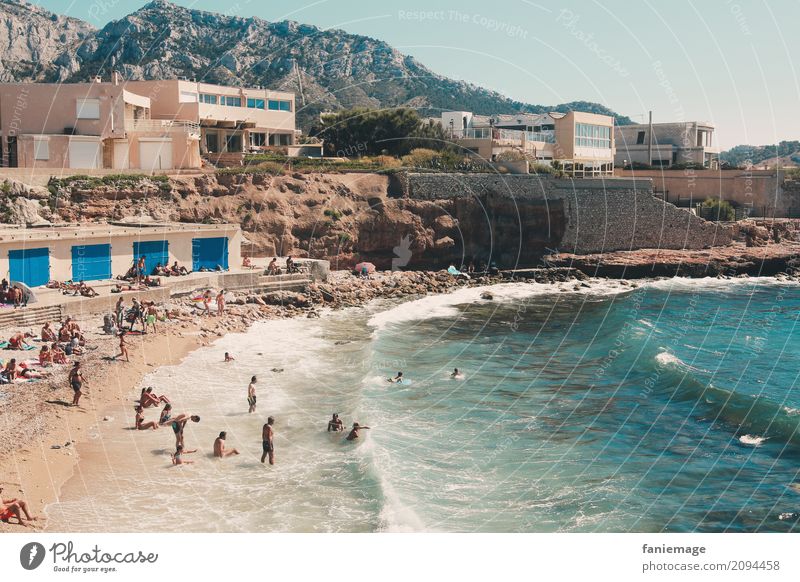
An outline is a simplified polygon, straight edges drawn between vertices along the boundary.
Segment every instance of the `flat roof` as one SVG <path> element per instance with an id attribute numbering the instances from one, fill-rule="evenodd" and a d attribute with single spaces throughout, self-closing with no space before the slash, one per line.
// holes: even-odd
<path id="1" fill-rule="evenodd" d="M 234 232 L 240 230 L 240 225 L 231 223 L 215 224 L 187 223 L 124 223 L 105 223 L 62 226 L 33 227 L 29 228 L 13 225 L 0 224 L 0 243 L 5 243 L 21 241 L 25 242 L 57 240 L 78 240 L 90 238 L 103 238 L 127 236 L 160 235 L 189 232 L 205 233 L 217 231 L 224 233 Z"/>

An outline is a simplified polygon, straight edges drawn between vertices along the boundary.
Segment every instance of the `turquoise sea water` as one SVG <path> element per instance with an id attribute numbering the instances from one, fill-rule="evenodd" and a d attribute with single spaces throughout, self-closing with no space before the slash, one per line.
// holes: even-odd
<path id="1" fill-rule="evenodd" d="M 579 291 L 515 283 L 494 288 L 495 301 L 482 301 L 475 289 L 398 305 L 381 302 L 363 310 L 336 313 L 322 319 L 269 322 L 198 351 L 179 366 L 155 371 L 146 381 L 178 402 L 177 409 L 200 413 L 203 421 L 187 430 L 187 445 L 201 447 L 192 466 L 171 467 L 167 453 L 172 444 L 171 430 L 142 433 L 121 429 L 122 421 L 101 424 L 83 453 L 87 459 L 64 492 L 63 500 L 49 509 L 52 530 L 82 531 L 244 531 L 649 531 L 790 531 L 800 528 L 800 431 L 800 394 L 796 385 L 800 363 L 800 288 L 767 281 L 671 281 L 644 284 L 635 290 L 610 283 Z M 324 431 L 331 411 L 372 427 L 356 446 Z M 277 467 L 260 465 L 260 427 L 268 413 L 276 416 Z M 219 430 L 228 430 L 228 443 L 244 453 L 221 462 L 207 456 Z M 246 415 L 246 380 L 259 374 L 259 411 Z M 410 382 L 396 386 L 385 379 L 401 369 Z M 225 367 L 219 363 L 225 350 L 235 352 L 238 361 Z M 465 374 L 461 380 L 449 378 L 455 366 Z"/>

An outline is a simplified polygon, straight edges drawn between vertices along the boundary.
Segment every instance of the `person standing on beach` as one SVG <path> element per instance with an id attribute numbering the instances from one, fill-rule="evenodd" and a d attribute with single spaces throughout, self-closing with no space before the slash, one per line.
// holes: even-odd
<path id="1" fill-rule="evenodd" d="M 263 425 L 262 432 L 262 443 L 263 453 L 261 459 L 261 463 L 264 463 L 268 456 L 270 465 L 274 465 L 274 446 L 273 442 L 274 432 L 272 427 L 274 423 L 274 417 L 270 416 L 267 420 L 267 423 Z"/>
<path id="2" fill-rule="evenodd" d="M 207 289 L 204 293 L 202 298 L 204 307 L 204 315 L 210 316 L 211 314 L 210 308 L 210 304 L 212 300 L 211 294 L 211 290 Z"/>
<path id="3" fill-rule="evenodd" d="M 225 306 L 224 289 L 221 289 L 216 297 L 217 309 L 217 315 L 220 316 L 224 315 Z"/>
<path id="4" fill-rule="evenodd" d="M 154 303 L 156 302 L 150 301 L 146 310 L 146 314 L 144 327 L 144 331 L 147 332 L 148 325 L 152 326 L 153 333 L 157 333 L 156 323 L 158 316 L 158 311 Z"/>
<path id="5" fill-rule="evenodd" d="M 248 389 L 247 401 L 249 406 L 249 413 L 252 413 L 256 411 L 256 398 L 255 385 L 257 381 L 256 376 L 252 376 Z"/>
<path id="6" fill-rule="evenodd" d="M 120 296 L 116 303 L 115 308 L 115 315 L 118 329 L 122 329 L 124 322 L 124 314 L 125 310 L 124 305 L 124 300 L 122 296 Z"/>
<path id="7" fill-rule="evenodd" d="M 69 374 L 68 379 L 70 385 L 74 391 L 74 395 L 72 405 L 78 407 L 80 398 L 82 395 L 82 388 L 86 381 L 82 373 L 80 361 L 74 363 L 74 365 Z"/>
<path id="8" fill-rule="evenodd" d="M 129 356 L 127 346 L 125 339 L 126 332 L 123 329 L 119 334 L 119 343 L 120 353 L 114 359 L 124 356 L 127 362 L 129 362 Z"/>
<path id="9" fill-rule="evenodd" d="M 214 449 L 214 457 L 218 458 L 222 458 L 227 457 L 233 455 L 238 455 L 239 453 L 237 449 L 225 450 L 226 431 L 222 431 L 214 442 L 213 451 Z"/>

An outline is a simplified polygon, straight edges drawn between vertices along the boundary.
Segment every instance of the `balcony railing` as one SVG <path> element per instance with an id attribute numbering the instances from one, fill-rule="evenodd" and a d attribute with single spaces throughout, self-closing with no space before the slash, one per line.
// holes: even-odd
<path id="1" fill-rule="evenodd" d="M 181 120 L 136 119 L 138 120 L 126 121 L 126 127 L 129 131 L 144 132 L 166 133 L 171 132 L 182 132 L 191 137 L 199 138 L 201 134 L 200 129 L 200 124 L 196 122 Z"/>
<path id="2" fill-rule="evenodd" d="M 521 143 L 523 141 L 534 142 L 555 143 L 555 137 L 553 132 L 529 132 L 518 130 L 485 127 L 483 128 L 470 128 L 459 130 L 452 130 L 448 132 L 451 138 L 456 139 L 492 139 L 496 141 L 516 141 Z"/>

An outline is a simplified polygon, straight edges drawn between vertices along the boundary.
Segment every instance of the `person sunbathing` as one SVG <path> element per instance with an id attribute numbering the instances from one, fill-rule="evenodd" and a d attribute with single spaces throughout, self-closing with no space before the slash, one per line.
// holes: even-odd
<path id="1" fill-rule="evenodd" d="M 279 275 L 280 273 L 280 269 L 277 264 L 277 259 L 275 256 L 270 262 L 267 268 L 267 274 L 270 275 Z"/>
<path id="2" fill-rule="evenodd" d="M 188 275 L 189 271 L 184 266 L 180 266 L 176 260 L 170 270 L 174 276 L 184 275 Z"/>
<path id="3" fill-rule="evenodd" d="M 41 337 L 42 341 L 47 342 L 52 342 L 57 341 L 57 336 L 50 326 L 50 322 L 46 322 L 42 328 L 41 333 Z"/>
<path id="4" fill-rule="evenodd" d="M 142 407 L 146 408 L 152 406 L 158 406 L 162 403 L 170 403 L 169 399 L 164 395 L 159 396 L 153 393 L 153 387 L 148 387 L 143 389 L 142 389 L 139 402 Z"/>
<path id="5" fill-rule="evenodd" d="M 159 428 L 159 425 L 154 421 L 144 423 L 144 416 L 143 407 L 140 405 L 135 408 L 136 412 L 135 419 L 135 428 L 138 430 L 155 430 Z"/>
<path id="6" fill-rule="evenodd" d="M 23 364 L 18 364 L 15 358 L 12 358 L 6 366 L 4 370 L 5 374 L 10 381 L 13 381 L 18 378 L 28 379 L 41 377 L 41 374 L 36 373 Z"/>
<path id="7" fill-rule="evenodd" d="M 151 275 L 156 276 L 169 276 L 169 272 L 165 266 L 160 263 L 158 263 L 154 268 L 152 272 L 151 271 Z"/>
<path id="8" fill-rule="evenodd" d="M 246 268 L 253 268 L 252 264 L 251 263 L 251 259 L 248 257 L 244 257 L 243 260 L 242 266 Z"/>
<path id="9" fill-rule="evenodd" d="M 20 350 L 23 349 L 31 347 L 26 340 L 28 334 L 24 334 L 21 332 L 17 332 L 9 339 L 8 344 L 8 349 Z"/>
<path id="10" fill-rule="evenodd" d="M 53 364 L 67 364 L 69 363 L 64 352 L 57 343 L 54 342 L 50 348 L 50 353 Z"/>
<path id="11" fill-rule="evenodd" d="M 58 331 L 58 340 L 61 342 L 67 342 L 71 341 L 72 334 L 69 328 L 64 323 Z"/>
<path id="12" fill-rule="evenodd" d="M 10 518 L 16 517 L 20 525 L 27 527 L 25 520 L 29 521 L 36 521 L 38 518 L 30 514 L 27 503 L 23 500 L 15 498 L 11 498 L 5 499 L 0 496 L 0 521 L 6 521 L 10 523 Z M 0 486 L 0 495 L 2 494 L 3 488 Z M 25 519 L 23 519 L 23 514 Z"/>
<path id="13" fill-rule="evenodd" d="M 96 290 L 89 286 L 83 281 L 79 281 L 78 290 L 81 296 L 85 297 L 89 297 L 89 298 L 98 296 L 100 294 Z"/>
<path id="14" fill-rule="evenodd" d="M 47 344 L 42 346 L 42 347 L 39 353 L 39 362 L 41 366 L 45 366 L 52 365 L 53 361 L 52 358 L 52 354 Z"/>
<path id="15" fill-rule="evenodd" d="M 154 277 L 146 276 L 143 281 L 144 285 L 148 287 L 154 287 L 161 286 L 161 281 L 159 277 Z"/>

